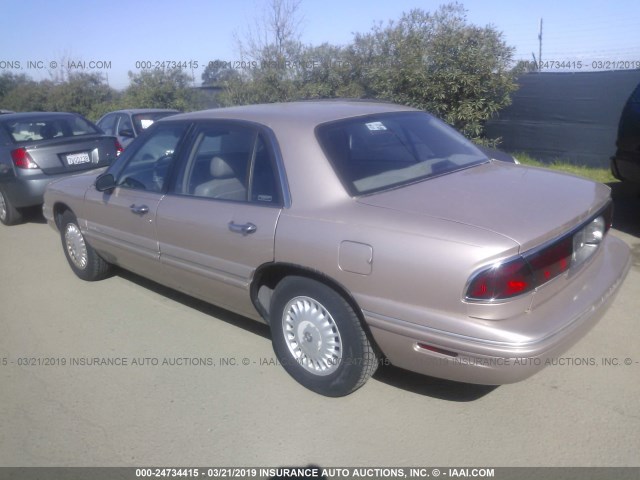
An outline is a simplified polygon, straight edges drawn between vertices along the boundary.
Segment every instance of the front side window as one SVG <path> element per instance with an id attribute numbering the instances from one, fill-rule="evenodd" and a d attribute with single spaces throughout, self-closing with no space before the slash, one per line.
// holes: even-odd
<path id="1" fill-rule="evenodd" d="M 118 134 L 122 136 L 122 132 L 127 131 L 131 132 L 131 135 L 133 135 L 133 127 L 130 119 L 128 115 L 120 115 L 120 117 L 118 127 Z"/>
<path id="2" fill-rule="evenodd" d="M 267 205 L 280 205 L 281 196 L 275 173 L 275 169 L 271 151 L 261 134 L 251 127 L 220 123 L 202 126 L 195 136 L 192 149 L 184 169 L 178 176 L 175 193 L 210 199 L 249 202 Z"/>
<path id="3" fill-rule="evenodd" d="M 178 125 L 165 125 L 159 126 L 137 146 L 125 166 L 119 172 L 111 171 L 117 177 L 116 184 L 122 187 L 155 192 L 163 191 L 170 167 L 173 162 L 175 152 L 179 142 L 187 127 L 186 123 Z M 114 170 L 118 167 L 114 165 Z"/>
<path id="4" fill-rule="evenodd" d="M 114 114 L 109 114 L 98 122 L 98 127 L 102 129 L 107 135 L 115 135 L 115 123 L 117 116 Z"/>
<path id="5" fill-rule="evenodd" d="M 454 171 L 488 161 L 486 156 L 459 133 L 444 123 L 423 112 L 405 112 L 353 118 L 319 126 L 316 131 L 318 140 L 341 180 L 351 195 L 357 196 L 396 187 Z"/>

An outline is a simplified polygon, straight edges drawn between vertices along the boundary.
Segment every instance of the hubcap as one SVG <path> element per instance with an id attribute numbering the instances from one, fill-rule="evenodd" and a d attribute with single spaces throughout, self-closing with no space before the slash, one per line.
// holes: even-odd
<path id="1" fill-rule="evenodd" d="M 7 217 L 7 209 L 4 197 L 2 193 L 0 191 L 0 220 L 5 221 Z"/>
<path id="2" fill-rule="evenodd" d="M 323 376 L 333 373 L 340 365 L 342 358 L 342 343 L 340 333 L 330 313 L 317 301 L 309 297 L 301 296 L 290 300 L 285 307 L 282 320 L 284 338 L 289 349 L 294 358 L 305 370 L 316 375 Z"/>
<path id="3" fill-rule="evenodd" d="M 86 244 L 82 235 L 79 229 L 75 224 L 68 223 L 65 232 L 65 240 L 67 252 L 71 260 L 76 267 L 83 270 L 86 266 L 88 261 Z"/>

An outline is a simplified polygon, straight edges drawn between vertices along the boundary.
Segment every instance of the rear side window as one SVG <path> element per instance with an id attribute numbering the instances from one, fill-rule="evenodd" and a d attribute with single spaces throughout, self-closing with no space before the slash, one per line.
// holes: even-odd
<path id="1" fill-rule="evenodd" d="M 357 196 L 400 186 L 472 166 L 487 161 L 486 156 L 470 142 L 446 124 L 423 112 L 405 112 L 353 118 L 319 126 L 316 131 L 318 140 L 338 175 L 350 194 Z"/>
<path id="2" fill-rule="evenodd" d="M 46 118 L 42 119 L 34 118 L 16 120 L 6 123 L 8 132 L 16 143 L 28 142 L 60 138 L 95 134 L 100 132 L 95 127 L 81 117 L 71 116 L 64 117 Z"/>

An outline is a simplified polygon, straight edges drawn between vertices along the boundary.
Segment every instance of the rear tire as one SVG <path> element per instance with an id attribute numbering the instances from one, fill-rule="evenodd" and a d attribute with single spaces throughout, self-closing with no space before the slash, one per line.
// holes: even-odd
<path id="1" fill-rule="evenodd" d="M 61 217 L 60 224 L 61 239 L 64 252 L 68 262 L 74 273 L 80 278 L 87 281 L 94 281 L 103 279 L 110 275 L 113 267 L 98 255 L 96 251 L 87 243 L 79 227 L 78 222 L 74 214 L 70 211 L 66 211 Z"/>
<path id="2" fill-rule="evenodd" d="M 13 205 L 6 194 L 4 189 L 0 188 L 0 222 L 5 225 L 10 226 L 15 225 L 21 223 L 23 219 L 23 215 L 21 211 L 15 207 Z"/>
<path id="3" fill-rule="evenodd" d="M 338 397 L 346 395 L 361 387 L 375 371 L 378 365 L 378 359 L 373 346 L 363 328 L 357 315 L 345 298 L 323 283 L 305 277 L 292 276 L 284 278 L 277 286 L 271 300 L 270 317 L 273 348 L 280 362 L 288 373 L 303 386 L 319 394 L 331 397 Z"/>

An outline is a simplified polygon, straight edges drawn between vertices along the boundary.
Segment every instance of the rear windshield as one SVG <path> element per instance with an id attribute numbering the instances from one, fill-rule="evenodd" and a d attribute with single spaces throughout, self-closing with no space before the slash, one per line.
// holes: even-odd
<path id="1" fill-rule="evenodd" d="M 5 126 L 8 132 L 16 143 L 20 143 L 51 139 L 95 134 L 100 132 L 94 126 L 82 118 L 70 115 L 62 117 L 48 118 L 41 119 L 35 118 L 22 119 L 5 122 Z"/>
<path id="2" fill-rule="evenodd" d="M 322 125 L 317 128 L 317 136 L 322 147 L 347 190 L 353 195 L 361 195 L 396 187 L 465 168 L 488 161 L 487 157 L 467 139 L 446 124 L 423 112 L 403 112 L 354 118 Z"/>
<path id="3" fill-rule="evenodd" d="M 175 114 L 179 112 L 150 112 L 146 113 L 136 114 L 132 116 L 135 130 L 137 135 L 139 135 L 145 130 L 152 125 L 155 121 L 167 116 Z"/>

